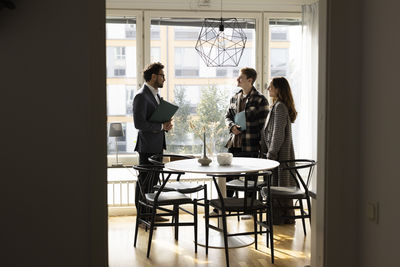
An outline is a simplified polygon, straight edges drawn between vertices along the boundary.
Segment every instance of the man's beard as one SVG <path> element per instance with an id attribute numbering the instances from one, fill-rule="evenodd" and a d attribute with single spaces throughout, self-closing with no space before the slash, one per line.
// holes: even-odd
<path id="1" fill-rule="evenodd" d="M 162 88 L 163 87 L 163 83 L 157 82 L 157 84 L 156 84 L 158 88 Z"/>

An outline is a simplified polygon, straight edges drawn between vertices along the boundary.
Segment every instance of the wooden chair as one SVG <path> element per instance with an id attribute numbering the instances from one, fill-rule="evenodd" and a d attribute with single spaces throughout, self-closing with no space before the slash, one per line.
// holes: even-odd
<path id="1" fill-rule="evenodd" d="M 137 208 L 137 214 L 135 230 L 134 245 L 136 247 L 139 223 L 144 223 L 150 230 L 148 242 L 147 257 L 149 257 L 153 232 L 155 227 L 174 226 L 175 228 L 175 240 L 178 240 L 179 232 L 179 226 L 194 226 L 195 253 L 197 253 L 197 199 L 192 199 L 184 194 L 177 191 L 163 191 L 169 179 L 174 176 L 179 180 L 180 176 L 184 174 L 184 172 L 169 171 L 163 169 L 163 165 L 147 165 L 145 166 L 133 166 L 134 169 L 146 175 L 142 181 L 138 180 L 137 185 L 139 188 L 140 195 Z M 179 222 L 179 205 L 192 204 L 193 206 L 193 218 L 193 222 Z M 155 220 L 156 215 L 163 216 L 171 216 L 174 218 L 174 222 L 162 222 L 156 223 Z M 157 189 L 145 188 L 153 184 L 154 179 L 162 181 L 160 187 Z M 149 212 L 145 212 L 146 208 L 151 210 Z M 167 206 L 173 206 L 172 209 Z"/>
<path id="2" fill-rule="evenodd" d="M 279 167 L 281 171 L 289 171 L 291 179 L 295 180 L 296 186 L 292 187 L 286 187 L 270 186 L 270 193 L 272 200 L 282 200 L 287 199 L 294 200 L 298 200 L 291 206 L 282 208 L 289 209 L 300 209 L 300 215 L 287 216 L 283 216 L 284 218 L 289 219 L 302 219 L 304 234 L 306 235 L 305 219 L 308 218 L 311 224 L 311 208 L 309 187 L 313 171 L 316 164 L 315 160 L 301 159 L 294 160 L 281 161 Z M 268 188 L 264 187 L 261 192 L 264 197 L 268 195 Z M 308 211 L 307 213 L 303 206 L 303 200 L 306 200 Z"/>
<path id="3" fill-rule="evenodd" d="M 266 213 L 269 219 L 271 215 L 270 204 L 262 201 L 256 198 L 258 190 L 258 177 L 263 176 L 269 186 L 270 172 L 262 172 L 258 173 L 252 173 L 229 175 L 224 174 L 220 175 L 211 175 L 218 194 L 218 199 L 213 199 L 208 202 L 210 206 L 219 210 L 218 214 L 210 216 L 208 208 L 205 215 L 206 221 L 206 253 L 208 253 L 208 249 L 209 227 L 221 232 L 221 229 L 209 224 L 209 218 L 222 218 L 222 229 L 224 240 L 224 244 L 226 260 L 226 265 L 229 267 L 229 257 L 228 236 L 248 235 L 254 235 L 255 241 L 255 248 L 258 249 L 257 242 L 257 234 L 268 233 L 269 237 L 273 240 L 273 231 L 272 224 L 264 231 L 258 231 L 257 226 L 258 221 L 256 216 L 262 213 Z M 223 196 L 217 182 L 217 179 L 226 179 L 226 177 L 235 178 L 244 177 L 243 197 L 223 197 Z M 252 215 L 254 220 L 254 228 L 252 232 L 228 233 L 227 228 L 227 216 L 236 216 L 238 215 Z M 271 246 L 271 258 L 273 263 L 273 246 Z"/>
<path id="4" fill-rule="evenodd" d="M 230 190 L 234 191 L 234 197 L 239 197 L 239 192 L 243 192 L 244 190 L 244 180 L 240 178 L 229 181 L 229 182 L 226 183 L 226 190 Z M 257 188 L 259 191 L 263 188 L 261 187 L 267 186 L 267 181 L 263 181 L 263 182 L 257 184 Z M 252 186 L 253 181 L 249 181 L 249 186 Z M 240 220 L 240 216 L 238 214 L 237 218 L 239 222 Z M 269 172 L 269 175 L 272 175 L 272 172 Z M 261 195 L 259 194 L 258 194 L 259 196 Z"/>
<path id="5" fill-rule="evenodd" d="M 201 206 L 205 206 L 205 202 L 207 198 L 207 184 L 199 184 L 191 182 L 180 181 L 180 177 L 177 177 L 176 181 L 172 182 L 168 182 L 163 189 L 165 191 L 176 191 L 185 194 L 190 194 L 197 193 L 203 190 L 203 198 L 196 198 L 197 204 Z M 191 159 L 195 158 L 191 156 L 172 154 L 162 154 L 158 155 L 154 155 L 149 157 L 149 161 L 153 164 L 163 166 L 164 158 L 168 158 L 172 161 L 186 159 Z M 179 208 L 190 214 L 190 211 L 186 210 L 182 207 Z M 160 188 L 160 183 L 154 187 L 156 188 Z"/>

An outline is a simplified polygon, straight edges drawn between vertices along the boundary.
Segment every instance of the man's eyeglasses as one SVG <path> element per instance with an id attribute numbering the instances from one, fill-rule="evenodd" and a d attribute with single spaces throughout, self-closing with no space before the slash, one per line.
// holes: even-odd
<path id="1" fill-rule="evenodd" d="M 156 74 L 162 76 L 165 80 L 165 75 L 163 74 Z"/>

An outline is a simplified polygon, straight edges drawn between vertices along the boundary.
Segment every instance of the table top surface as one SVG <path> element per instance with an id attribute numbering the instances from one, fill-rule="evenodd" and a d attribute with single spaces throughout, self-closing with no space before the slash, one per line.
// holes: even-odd
<path id="1" fill-rule="evenodd" d="M 233 157 L 231 165 L 223 166 L 219 165 L 216 158 L 212 158 L 212 161 L 209 166 L 202 166 L 198 163 L 198 159 L 188 159 L 175 161 L 166 163 L 165 166 L 168 169 L 175 171 L 179 171 L 195 173 L 212 174 L 234 174 L 252 172 L 264 171 L 273 169 L 279 166 L 279 162 L 272 160 L 258 158 L 238 157 Z"/>

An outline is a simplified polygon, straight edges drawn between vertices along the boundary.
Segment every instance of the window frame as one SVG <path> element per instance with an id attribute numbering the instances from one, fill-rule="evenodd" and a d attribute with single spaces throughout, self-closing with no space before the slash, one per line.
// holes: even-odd
<path id="1" fill-rule="evenodd" d="M 119 18 L 123 17 L 124 18 L 135 17 L 136 19 L 136 61 L 136 88 L 140 88 L 143 84 L 143 79 L 141 73 L 140 73 L 143 68 L 143 52 L 142 54 L 143 48 L 143 38 L 140 37 L 143 36 L 143 11 L 123 9 L 106 9 L 106 17 L 114 18 L 113 17 Z"/>
<path id="2" fill-rule="evenodd" d="M 287 18 L 292 19 L 302 19 L 302 15 L 301 12 L 290 12 L 286 13 L 276 12 L 263 12 L 263 34 L 264 34 L 263 38 L 264 42 L 263 51 L 263 76 L 264 80 L 263 81 L 263 85 L 262 89 L 263 95 L 267 93 L 268 84 L 271 79 L 270 75 L 271 71 L 270 66 L 270 53 L 269 55 L 271 38 L 270 39 L 269 21 L 272 19 L 283 19 Z"/>
<path id="3" fill-rule="evenodd" d="M 150 42 L 151 40 L 150 35 L 151 19 L 154 18 L 172 17 L 173 18 L 198 18 L 202 19 L 209 18 L 219 18 L 221 15 L 221 13 L 217 11 L 196 11 L 198 12 L 190 11 L 144 11 L 144 30 L 143 28 L 144 36 L 143 50 L 144 56 L 144 61 L 145 65 L 150 64 Z M 256 23 L 256 34 L 252 37 L 256 39 L 256 55 L 262 54 L 262 47 L 261 49 L 262 41 L 262 20 L 263 12 L 237 12 L 224 12 L 223 17 L 229 18 L 254 19 Z M 256 56 L 255 61 L 255 68 L 258 70 L 262 70 L 262 61 L 260 57 Z M 256 82 L 256 88 L 260 88 L 263 83 L 263 77 L 259 77 Z"/>

